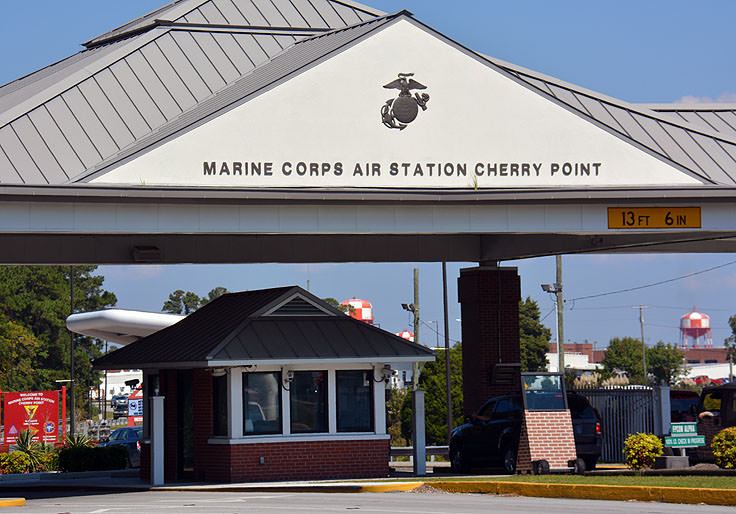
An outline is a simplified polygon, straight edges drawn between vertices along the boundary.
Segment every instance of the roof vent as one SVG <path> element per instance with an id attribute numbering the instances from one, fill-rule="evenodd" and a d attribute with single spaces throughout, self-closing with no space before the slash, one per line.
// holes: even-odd
<path id="1" fill-rule="evenodd" d="M 321 309 L 314 304 L 301 297 L 297 296 L 267 314 L 269 316 L 324 316 L 331 315 L 326 311 Z"/>

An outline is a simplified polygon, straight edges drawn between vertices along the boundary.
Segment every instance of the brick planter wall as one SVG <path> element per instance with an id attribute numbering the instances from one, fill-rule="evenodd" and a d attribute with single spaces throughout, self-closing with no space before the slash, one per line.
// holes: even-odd
<path id="1" fill-rule="evenodd" d="M 548 461 L 550 468 L 568 468 L 568 461 L 577 459 L 570 410 L 563 411 L 524 411 L 524 419 L 521 430 L 517 459 L 517 473 L 528 473 L 532 471 L 532 462 L 543 459 Z"/>
<path id="2" fill-rule="evenodd" d="M 389 440 L 377 440 L 325 441 L 303 442 L 289 442 L 231 445 L 207 445 L 206 453 L 207 458 L 199 463 L 203 481 L 224 482 L 271 481 L 286 480 L 370 478 L 388 477 L 389 471 Z M 260 457 L 264 457 L 264 464 L 260 464 Z"/>

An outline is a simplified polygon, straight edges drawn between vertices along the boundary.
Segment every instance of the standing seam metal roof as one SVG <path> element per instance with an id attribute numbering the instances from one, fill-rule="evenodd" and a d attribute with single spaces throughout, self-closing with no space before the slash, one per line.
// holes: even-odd
<path id="1" fill-rule="evenodd" d="M 334 0 L 180 0 L 95 40 L 106 44 L 90 43 L 91 48 L 4 86 L 0 88 L 0 183 L 41 184 L 62 184 L 139 141 L 276 56 L 305 36 L 373 18 L 372 10 L 356 3 Z M 152 24 L 153 20 L 165 14 L 176 14 L 172 23 Z"/>
<path id="2" fill-rule="evenodd" d="M 105 167 L 125 159 L 150 146 L 170 136 L 220 114 L 223 110 L 231 108 L 244 102 L 248 97 L 265 89 L 287 76 L 302 69 L 396 19 L 401 13 L 377 18 L 360 24 L 304 39 L 273 58 L 219 93 L 211 96 L 160 129 L 141 139 L 135 144 L 101 162 L 90 171 L 71 180 L 75 182 L 87 181 L 104 172 Z"/>
<path id="3" fill-rule="evenodd" d="M 94 365 L 97 369 L 142 368 L 153 365 L 205 365 L 209 362 L 236 361 L 261 361 L 290 362 L 307 359 L 331 360 L 338 359 L 375 359 L 380 362 L 402 357 L 415 357 L 422 361 L 434 356 L 434 351 L 347 316 L 298 286 L 224 294 L 172 326 L 171 326 L 95 360 Z M 319 305 L 326 311 L 320 316 L 263 316 L 273 307 L 293 300 L 295 295 Z"/>
<path id="4" fill-rule="evenodd" d="M 694 125 L 684 118 L 665 115 L 658 112 L 606 96 L 500 60 L 486 57 L 490 61 L 529 85 L 542 94 L 553 98 L 584 117 L 592 120 L 630 142 L 669 162 L 706 182 L 718 184 L 736 184 L 736 133 L 720 132 L 706 125 Z"/>

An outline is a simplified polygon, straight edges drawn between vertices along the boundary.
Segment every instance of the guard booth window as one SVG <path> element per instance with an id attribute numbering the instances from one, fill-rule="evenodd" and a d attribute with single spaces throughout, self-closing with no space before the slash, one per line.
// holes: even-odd
<path id="1" fill-rule="evenodd" d="M 224 436 L 228 435 L 228 426 L 227 383 L 227 375 L 213 377 L 213 434 L 217 436 Z"/>
<path id="2" fill-rule="evenodd" d="M 373 410 L 372 406 L 373 390 L 373 371 L 360 370 L 354 371 L 336 371 L 337 399 L 337 432 L 373 432 Z"/>
<path id="3" fill-rule="evenodd" d="M 268 434 L 282 433 L 281 414 L 281 399 L 280 372 L 259 372 L 257 373 L 243 373 L 243 431 L 244 435 Z"/>
<path id="4" fill-rule="evenodd" d="M 296 371 L 290 387 L 290 399 L 291 433 L 297 433 L 328 432 L 327 399 L 327 371 Z"/>

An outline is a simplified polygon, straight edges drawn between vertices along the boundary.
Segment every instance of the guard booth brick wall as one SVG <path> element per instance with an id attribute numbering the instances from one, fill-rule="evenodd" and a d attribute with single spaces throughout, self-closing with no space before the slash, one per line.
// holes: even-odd
<path id="1" fill-rule="evenodd" d="M 568 468 L 568 462 L 577 458 L 570 410 L 563 411 L 524 411 L 524 419 L 521 430 L 517 458 L 517 473 L 530 473 L 532 469 L 532 462 L 540 460 L 547 460 L 551 469 Z"/>
<path id="2" fill-rule="evenodd" d="M 520 347 L 519 324 L 520 278 L 516 268 L 510 267 L 482 267 L 462 269 L 458 281 L 458 298 L 461 305 L 462 324 L 463 382 L 464 414 L 471 415 L 489 398 L 512 392 L 520 392 Z"/>
<path id="3" fill-rule="evenodd" d="M 389 441 L 385 439 L 367 439 L 369 440 L 329 441 L 305 441 L 224 445 L 207 445 L 208 460 L 202 463 L 202 474 L 200 480 L 211 482 L 230 482 L 331 479 L 370 478 L 388 477 L 389 473 Z"/>

